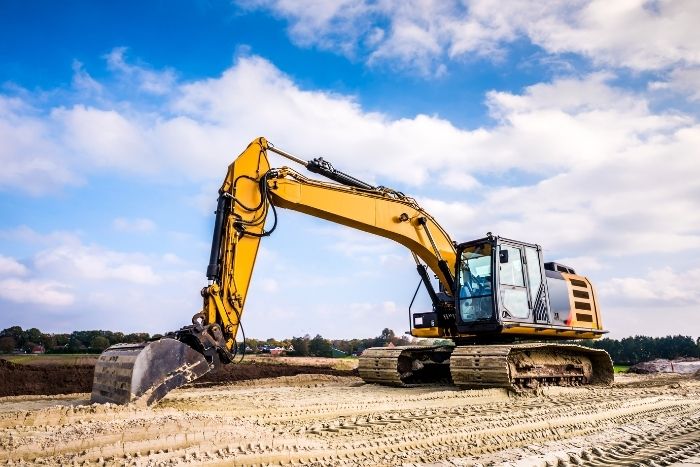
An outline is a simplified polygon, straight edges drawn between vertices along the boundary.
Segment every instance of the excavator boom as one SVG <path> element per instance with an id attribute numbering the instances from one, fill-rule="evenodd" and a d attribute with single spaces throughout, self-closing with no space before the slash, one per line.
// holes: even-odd
<path id="1" fill-rule="evenodd" d="M 306 162 L 274 147 L 263 138 L 256 138 L 230 165 L 219 192 L 210 259 L 206 274 L 211 284 L 202 290 L 203 309 L 192 317 L 192 324 L 167 335 L 165 339 L 134 345 L 115 345 L 105 350 L 99 358 L 94 376 L 92 402 L 130 403 L 135 402 L 153 404 L 166 395 L 168 391 L 199 378 L 218 365 L 232 362 L 236 352 L 236 340 L 261 239 L 276 229 L 276 207 L 294 210 L 391 239 L 407 247 L 429 268 L 436 274 L 446 290 L 452 293 L 455 273 L 450 269 L 456 260 L 454 243 L 436 221 L 411 198 L 393 190 L 373 186 L 337 170 L 321 158 Z M 271 170 L 267 151 L 272 151 L 336 182 L 332 183 L 309 179 L 287 167 Z M 273 225 L 266 231 L 266 221 L 272 211 Z"/>

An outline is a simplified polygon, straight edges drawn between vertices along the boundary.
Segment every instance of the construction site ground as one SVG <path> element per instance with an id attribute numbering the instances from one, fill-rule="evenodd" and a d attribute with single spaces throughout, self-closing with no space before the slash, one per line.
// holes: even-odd
<path id="1" fill-rule="evenodd" d="M 88 392 L 57 395 L 38 394 L 0 397 L 0 464 L 93 465 L 266 465 L 270 464 L 337 465 L 404 465 L 408 466 L 479 465 L 559 466 L 574 465 L 700 465 L 700 380 L 688 375 L 617 375 L 613 387 L 543 388 L 538 395 L 516 395 L 499 389 L 467 390 L 439 386 L 396 388 L 365 384 L 347 368 L 331 368 L 336 363 L 294 359 L 290 363 L 274 359 L 254 364 L 271 372 L 270 367 L 313 367 L 316 374 L 297 373 L 290 375 L 233 381 L 222 375 L 214 380 L 175 390 L 153 408 L 90 404 Z M 3 386 L 8 384 L 7 362 L 0 372 Z M 34 369 L 11 368 L 16 374 L 39 371 Z M 245 366 L 230 366 L 231 375 Z"/>

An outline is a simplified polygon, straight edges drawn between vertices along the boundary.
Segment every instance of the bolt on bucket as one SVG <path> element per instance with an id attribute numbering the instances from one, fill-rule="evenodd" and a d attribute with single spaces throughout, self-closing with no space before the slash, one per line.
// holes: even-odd
<path id="1" fill-rule="evenodd" d="M 91 399 L 92 403 L 104 403 L 127 404 L 134 402 L 143 405 L 151 405 L 156 403 L 172 390 L 196 379 L 209 372 L 211 368 L 204 356 L 187 345 L 175 339 L 164 338 L 155 341 L 136 344 L 120 344 L 109 347 L 99 356 L 95 369 Z"/>

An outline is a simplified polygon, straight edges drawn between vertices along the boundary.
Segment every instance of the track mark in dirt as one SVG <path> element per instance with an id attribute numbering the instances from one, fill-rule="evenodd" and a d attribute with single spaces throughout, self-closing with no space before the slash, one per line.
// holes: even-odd
<path id="1" fill-rule="evenodd" d="M 358 378 L 327 375 L 301 375 L 221 386 L 182 389 L 172 392 L 155 408 L 85 405 L 80 395 L 51 398 L 0 398 L 0 462 L 90 463 L 148 465 L 183 463 L 219 465 L 290 464 L 343 465 L 421 465 L 450 461 L 454 465 L 511 465 L 516 461 L 523 465 L 631 465 L 648 464 L 667 465 L 700 455 L 700 382 L 688 378 L 662 384 L 657 380 L 623 379 L 613 388 L 548 388 L 539 396 L 513 396 L 499 389 L 470 391 L 436 387 L 412 388 L 390 388 L 362 384 Z"/>

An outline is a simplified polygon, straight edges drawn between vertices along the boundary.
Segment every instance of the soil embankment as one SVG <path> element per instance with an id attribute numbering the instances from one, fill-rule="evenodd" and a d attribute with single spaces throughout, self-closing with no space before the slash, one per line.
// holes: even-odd
<path id="1" fill-rule="evenodd" d="M 0 359 L 0 396 L 31 395 L 50 395 L 89 392 L 91 389 L 94 370 L 94 365 L 30 365 L 16 364 Z"/>
<path id="2" fill-rule="evenodd" d="M 94 364 L 77 364 L 73 365 L 59 364 L 16 364 L 0 359 L 0 396 L 39 395 L 53 395 L 90 392 L 92 387 L 94 370 Z M 199 387 L 249 380 L 286 376 L 294 376 L 302 374 L 319 374 L 339 376 L 357 376 L 357 370 L 336 370 L 325 366 L 283 363 L 279 364 L 275 363 L 249 362 L 223 366 L 199 379 L 193 384 Z"/>
<path id="3" fill-rule="evenodd" d="M 209 386 L 241 381 L 288 376 L 295 376 L 303 374 L 318 375 L 349 376 L 358 376 L 357 370 L 337 370 L 327 367 L 312 365 L 274 364 L 251 362 L 253 363 L 245 363 L 225 365 L 205 375 L 192 384 L 196 386 Z"/>

